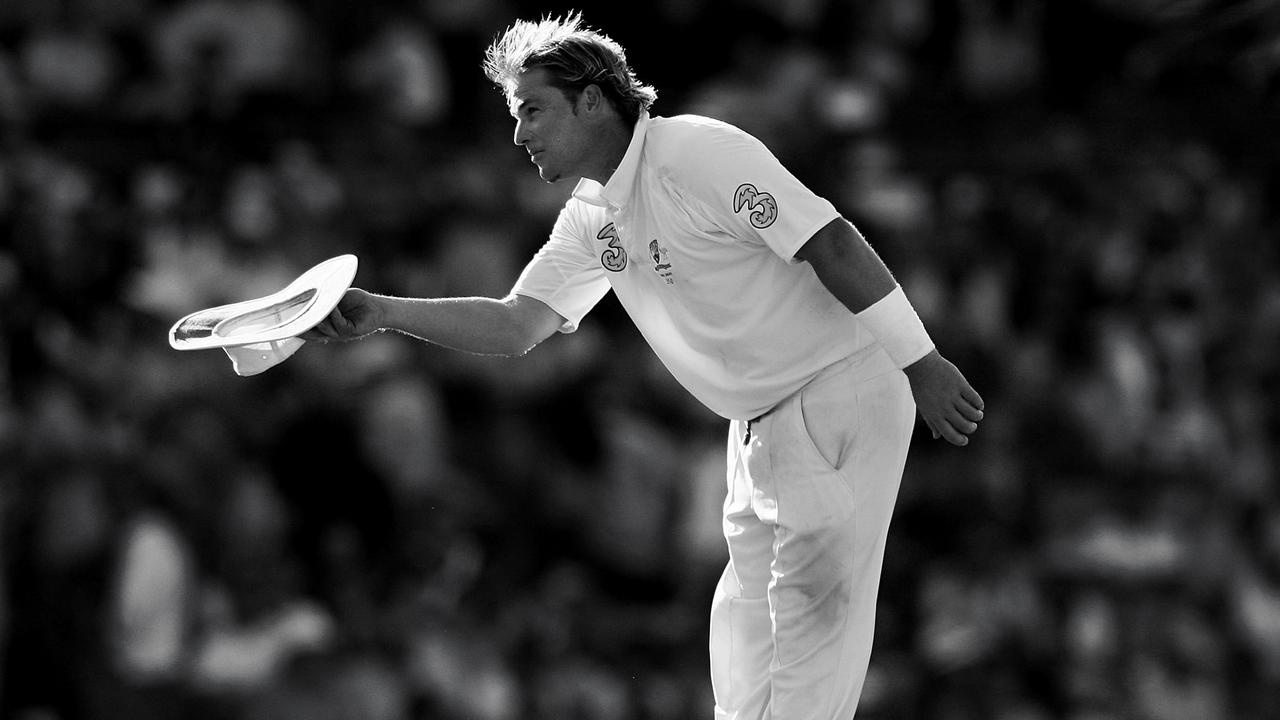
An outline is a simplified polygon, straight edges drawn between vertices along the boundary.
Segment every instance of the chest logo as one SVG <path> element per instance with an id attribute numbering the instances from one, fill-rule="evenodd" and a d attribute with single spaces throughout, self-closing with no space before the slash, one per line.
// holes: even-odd
<path id="1" fill-rule="evenodd" d="M 628 256 L 626 252 L 621 246 L 621 241 L 613 223 L 609 223 L 597 233 L 597 239 L 607 241 L 608 248 L 599 256 L 603 268 L 612 272 L 620 272 L 627 266 Z"/>
<path id="2" fill-rule="evenodd" d="M 656 238 L 649 243 L 648 249 L 650 256 L 654 263 L 654 271 L 664 280 L 666 284 L 671 285 L 675 283 L 672 271 L 672 265 L 669 260 L 667 249 L 661 246 Z"/>
<path id="3" fill-rule="evenodd" d="M 756 187 L 749 183 L 744 183 L 735 190 L 733 206 L 735 214 L 745 209 L 750 211 L 749 220 L 752 226 L 758 229 L 768 228 L 777 219 L 778 209 L 775 198 L 770 193 L 758 191 Z"/>

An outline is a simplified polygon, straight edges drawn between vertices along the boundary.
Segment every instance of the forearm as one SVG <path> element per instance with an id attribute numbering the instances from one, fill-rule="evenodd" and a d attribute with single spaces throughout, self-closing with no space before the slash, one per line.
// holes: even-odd
<path id="1" fill-rule="evenodd" d="M 796 256 L 811 264 L 822 283 L 838 300 L 856 314 L 863 324 L 877 339 L 899 368 L 906 368 L 934 352 L 933 344 L 918 316 L 886 265 L 851 223 L 841 217 L 826 226 L 812 237 Z"/>
<path id="2" fill-rule="evenodd" d="M 531 336 L 524 324 L 518 319 L 512 304 L 512 298 L 500 299 L 477 297 L 447 298 L 405 298 L 377 295 L 376 299 L 382 313 L 382 328 L 403 333 L 431 343 L 470 353 L 494 355 L 520 355 L 526 352 L 543 337 Z"/>
<path id="3" fill-rule="evenodd" d="M 898 286 L 890 270 L 849 220 L 837 218 L 816 233 L 796 254 L 796 258 L 807 261 L 827 289 L 850 310 L 859 313 L 891 292 Z"/>
<path id="4" fill-rule="evenodd" d="M 897 287 L 897 282 L 883 261 L 852 224 L 843 218 L 838 218 L 817 232 L 797 253 L 797 257 L 810 263 L 821 281 L 833 295 L 854 313 L 859 313 L 887 295 Z"/>

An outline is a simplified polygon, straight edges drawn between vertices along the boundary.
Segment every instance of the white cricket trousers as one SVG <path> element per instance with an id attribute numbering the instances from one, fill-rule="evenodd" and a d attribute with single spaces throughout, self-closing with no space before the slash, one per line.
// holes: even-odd
<path id="1" fill-rule="evenodd" d="M 859 381 L 852 359 L 831 365 L 806 386 L 756 421 L 732 421 L 728 441 L 728 489 L 722 521 L 730 557 L 712 602 L 709 646 L 716 720 L 850 720 L 854 715 L 871 656 L 877 596 L 886 540 L 915 420 L 915 406 L 905 374 L 897 370 Z"/>

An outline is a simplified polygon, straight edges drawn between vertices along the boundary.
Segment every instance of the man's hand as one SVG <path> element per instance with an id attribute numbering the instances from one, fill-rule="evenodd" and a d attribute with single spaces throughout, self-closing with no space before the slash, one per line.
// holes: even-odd
<path id="1" fill-rule="evenodd" d="M 954 445 L 963 446 L 968 444 L 968 435 L 976 431 L 979 422 L 983 417 L 984 402 L 953 364 L 941 356 L 936 349 L 905 369 L 918 410 L 932 432 L 934 439 L 941 437 Z"/>
<path id="2" fill-rule="evenodd" d="M 366 291 L 356 288 L 349 288 L 332 312 L 316 326 L 300 336 L 304 339 L 318 341 L 322 343 L 330 341 L 346 341 L 360 338 L 377 331 L 383 327 L 384 319 L 384 311 L 376 298 Z"/>

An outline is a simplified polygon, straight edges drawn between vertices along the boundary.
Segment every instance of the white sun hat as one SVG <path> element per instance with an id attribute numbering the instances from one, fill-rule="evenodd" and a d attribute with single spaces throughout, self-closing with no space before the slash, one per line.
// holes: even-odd
<path id="1" fill-rule="evenodd" d="M 169 331 L 169 344 L 176 350 L 223 349 L 231 359 L 234 371 L 241 376 L 256 375 L 284 361 L 306 342 L 298 336 L 321 322 L 337 305 L 353 281 L 358 265 L 356 256 L 348 254 L 332 258 L 312 267 L 283 289 L 269 296 L 201 310 L 182 317 Z"/>

